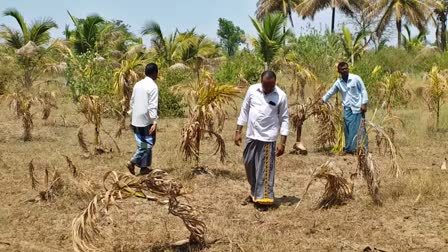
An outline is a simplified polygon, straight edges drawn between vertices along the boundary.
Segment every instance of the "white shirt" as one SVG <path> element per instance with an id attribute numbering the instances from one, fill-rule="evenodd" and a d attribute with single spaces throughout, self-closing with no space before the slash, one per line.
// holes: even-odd
<path id="1" fill-rule="evenodd" d="M 364 84 L 361 78 L 357 75 L 353 74 L 349 74 L 347 83 L 341 77 L 335 82 L 331 88 L 323 97 L 324 102 L 326 102 L 335 94 L 339 91 L 342 95 L 342 102 L 343 106 L 351 109 L 353 113 L 357 114 L 361 112 L 361 105 L 368 103 L 368 95 Z"/>
<path id="2" fill-rule="evenodd" d="M 134 85 L 132 96 L 130 102 L 130 107 L 132 115 L 132 120 L 131 124 L 136 127 L 145 127 L 151 124 L 157 124 L 158 96 L 158 88 L 156 83 L 149 77 L 146 77 L 142 80 L 141 80 Z"/>
<path id="3" fill-rule="evenodd" d="M 268 94 L 264 94 L 261 83 L 249 87 L 242 105 L 241 112 L 237 122 L 238 125 L 243 126 L 247 123 L 246 138 L 267 142 L 276 142 L 279 132 L 283 136 L 288 136 L 289 119 L 287 97 L 285 93 L 278 87 L 275 87 L 273 91 Z"/>

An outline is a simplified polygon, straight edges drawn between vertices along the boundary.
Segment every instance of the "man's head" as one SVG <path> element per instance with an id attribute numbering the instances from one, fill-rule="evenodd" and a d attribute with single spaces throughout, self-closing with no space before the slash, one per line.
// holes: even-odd
<path id="1" fill-rule="evenodd" d="M 338 65 L 338 72 L 341 76 L 343 79 L 347 79 L 349 74 L 349 68 L 348 63 L 344 62 L 340 62 Z"/>
<path id="2" fill-rule="evenodd" d="M 264 71 L 261 76 L 261 81 L 263 92 L 267 94 L 272 92 L 274 90 L 276 83 L 276 75 L 273 71 L 269 70 L 265 71 Z"/>
<path id="3" fill-rule="evenodd" d="M 156 80 L 158 76 L 158 66 L 154 63 L 150 63 L 146 65 L 145 70 L 145 74 L 146 76 L 152 78 L 150 79 Z"/>

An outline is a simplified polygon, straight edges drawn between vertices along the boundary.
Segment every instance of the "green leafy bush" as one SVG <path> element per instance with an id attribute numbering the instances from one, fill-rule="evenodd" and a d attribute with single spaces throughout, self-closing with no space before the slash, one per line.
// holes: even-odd
<path id="1" fill-rule="evenodd" d="M 72 97 L 74 101 L 78 101 L 80 96 L 85 95 L 110 96 L 113 95 L 113 63 L 91 52 L 86 53 L 81 55 L 75 55 L 68 61 L 66 75 L 67 84 L 69 85 Z"/>
<path id="2" fill-rule="evenodd" d="M 259 81 L 259 77 L 263 69 L 263 64 L 262 60 L 249 51 L 241 51 L 234 57 L 229 57 L 218 69 L 215 73 L 215 79 L 220 83 L 224 83 L 239 84 L 242 82 L 248 82 L 250 85 Z"/>

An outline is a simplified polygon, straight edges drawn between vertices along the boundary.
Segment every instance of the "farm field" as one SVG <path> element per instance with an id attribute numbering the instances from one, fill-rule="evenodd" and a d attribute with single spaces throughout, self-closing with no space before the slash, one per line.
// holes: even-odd
<path id="1" fill-rule="evenodd" d="M 217 241 L 204 251 L 361 251 L 367 247 L 376 248 L 386 251 L 447 251 L 448 185 L 446 181 L 448 174 L 440 170 L 440 165 L 447 152 L 445 135 L 420 136 L 418 126 L 410 126 L 397 134 L 401 156 L 400 163 L 406 173 L 396 180 L 389 172 L 389 159 L 375 155 L 380 168 L 381 186 L 380 190 L 384 203 L 383 207 L 375 207 L 368 195 L 364 180 L 356 179 L 354 198 L 345 205 L 326 210 L 314 210 L 323 189 L 323 183 L 315 183 L 304 198 L 303 193 L 314 169 L 330 159 L 347 174 L 356 170 L 357 162 L 355 157 L 330 156 L 312 151 L 306 156 L 288 154 L 277 159 L 276 195 L 279 207 L 265 212 L 260 212 L 251 206 L 242 206 L 241 202 L 248 193 L 242 162 L 242 149 L 233 145 L 232 141 L 234 125 L 230 123 L 224 130 L 229 157 L 225 164 L 220 164 L 215 156 L 206 156 L 202 162 L 215 176 L 203 175 L 191 177 L 191 168 L 180 159 L 178 139 L 182 123 L 182 119 L 167 119 L 160 122 L 158 141 L 154 150 L 155 168 L 164 170 L 183 184 L 190 204 L 198 210 L 208 229 L 207 239 Z M 35 125 L 34 140 L 26 143 L 21 142 L 20 122 L 7 110 L 1 111 L 1 176 L 0 185 L 2 193 L 0 251 L 68 251 L 72 249 L 71 223 L 92 198 L 74 188 L 71 182 L 72 178 L 63 155 L 69 156 L 88 181 L 96 185 L 96 190 L 100 190 L 103 173 L 111 170 L 126 173 L 125 163 L 134 151 L 134 139 L 128 130 L 118 142 L 122 154 L 114 152 L 85 159 L 77 143 L 77 128 L 85 119 L 77 113 L 71 102 L 61 99 L 59 109 L 54 111 L 48 122 L 36 120 Z M 113 210 L 108 220 L 101 225 L 104 233 L 101 243 L 105 251 L 163 251 L 166 244 L 188 237 L 188 232 L 178 218 L 168 214 L 167 207 L 136 198 L 119 202 L 121 210 Z M 31 189 L 27 165 L 33 159 L 37 179 L 43 179 L 44 167 L 55 168 L 60 172 L 64 187 L 52 203 L 43 202 L 35 203 L 26 201 L 36 198 L 37 192 Z M 409 114 L 409 125 L 418 125 L 424 121 L 417 112 L 405 112 Z M 106 128 L 112 130 L 115 126 L 115 121 L 107 119 L 104 123 Z M 305 143 L 311 146 L 313 141 L 311 134 L 305 134 Z M 66 116 L 66 128 L 60 116 L 63 112 Z M 113 149 L 113 143 L 105 137 L 104 141 Z M 306 132 L 313 132 L 313 124 L 306 128 Z M 299 200 L 304 200 L 296 211 L 295 206 Z M 288 149 L 292 148 L 292 141 L 288 142 Z M 237 120 L 229 117 L 229 122 Z M 205 143 L 212 148 L 213 143 Z"/>

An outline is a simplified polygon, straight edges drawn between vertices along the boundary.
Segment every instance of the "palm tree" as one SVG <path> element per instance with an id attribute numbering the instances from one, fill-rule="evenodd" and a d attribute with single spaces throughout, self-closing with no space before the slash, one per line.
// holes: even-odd
<path id="1" fill-rule="evenodd" d="M 19 65 L 23 68 L 23 87 L 30 88 L 33 84 L 33 83 L 44 70 L 47 59 L 43 59 L 44 53 L 50 50 L 41 47 L 50 41 L 50 36 L 49 31 L 53 28 L 57 28 L 57 24 L 52 20 L 48 18 L 39 19 L 30 24 L 27 24 L 20 12 L 14 9 L 9 9 L 4 12 L 4 16 L 9 16 L 14 18 L 20 26 L 20 30 L 16 30 L 3 24 L 0 29 L 0 38 L 2 38 L 6 41 L 6 45 L 11 48 L 16 49 L 16 54 Z"/>
<path id="2" fill-rule="evenodd" d="M 262 19 L 270 13 L 278 11 L 278 12 L 282 12 L 284 15 L 289 17 L 292 26 L 294 26 L 292 16 L 292 12 L 298 4 L 300 0 L 258 0 L 257 5 L 256 15 L 257 19 L 261 20 Z"/>
<path id="3" fill-rule="evenodd" d="M 406 33 L 406 35 L 402 34 L 402 44 L 404 48 L 408 51 L 414 51 L 422 48 L 425 46 L 426 34 L 425 32 L 421 31 L 420 31 L 418 35 L 414 37 L 412 37 L 410 28 L 406 23 L 404 26 Z"/>
<path id="4" fill-rule="evenodd" d="M 446 96 L 447 92 L 447 71 L 442 71 L 435 65 L 429 72 L 426 77 L 430 83 L 424 89 L 424 93 L 423 97 L 428 107 L 429 111 L 435 115 L 435 128 L 437 129 L 439 128 L 440 114 L 441 108 L 445 101 Z"/>
<path id="5" fill-rule="evenodd" d="M 16 30 L 12 28 L 5 25 L 1 25 L 0 36 L 5 40 L 7 45 L 13 48 L 18 49 L 23 47 L 30 42 L 32 42 L 36 45 L 39 46 L 47 44 L 49 42 L 50 38 L 49 30 L 59 27 L 52 19 L 48 18 L 44 18 L 36 20 L 30 24 L 27 24 L 24 19 L 20 12 L 15 9 L 7 9 L 4 13 L 5 16 L 13 17 L 16 21 L 20 27 L 20 30 Z"/>
<path id="6" fill-rule="evenodd" d="M 345 26 L 342 27 L 341 41 L 347 58 L 350 59 L 352 65 L 354 65 L 356 59 L 360 58 L 361 56 L 364 52 L 367 45 L 363 43 L 365 38 L 368 36 L 367 32 L 362 32 L 364 31 L 359 32 L 353 40 L 352 35 L 349 29 Z"/>
<path id="7" fill-rule="evenodd" d="M 71 13 L 67 11 L 75 26 L 75 30 L 71 31 L 66 26 L 65 36 L 73 43 L 75 50 L 78 54 L 83 54 L 89 51 L 97 52 L 97 44 L 103 32 L 104 33 L 108 31 L 106 30 L 111 28 L 109 27 L 101 27 L 101 24 L 104 24 L 105 20 L 101 17 L 97 15 L 92 15 L 85 18 L 87 19 L 79 19 L 71 15 Z"/>
<path id="8" fill-rule="evenodd" d="M 272 62 L 284 43 L 287 37 L 291 32 L 288 28 L 285 32 L 284 29 L 287 19 L 282 13 L 276 12 L 267 15 L 262 21 L 261 23 L 257 20 L 251 17 L 251 20 L 258 33 L 258 39 L 252 39 L 252 42 L 257 51 L 262 57 L 268 68 L 269 68 Z"/>
<path id="9" fill-rule="evenodd" d="M 178 54 L 183 62 L 187 64 L 193 64 L 199 80 L 200 70 L 206 58 L 210 58 L 214 56 L 218 53 L 217 45 L 211 40 L 205 37 L 207 35 L 197 35 L 195 32 L 195 28 L 184 33 L 180 33 L 178 40 L 179 47 L 178 48 Z"/>
<path id="10" fill-rule="evenodd" d="M 301 17 L 305 18 L 309 17 L 314 18 L 315 14 L 320 11 L 329 7 L 333 8 L 332 9 L 332 13 L 331 32 L 334 33 L 335 23 L 335 13 L 337 8 L 347 15 L 352 15 L 356 9 L 361 9 L 364 5 L 365 0 L 304 0 L 296 6 L 296 10 Z"/>
<path id="11" fill-rule="evenodd" d="M 435 0 L 427 0 L 423 1 L 419 0 L 380 0 L 369 6 L 370 17 L 377 16 L 381 14 L 381 18 L 375 31 L 377 36 L 380 37 L 393 18 L 395 19 L 398 37 L 397 46 L 399 48 L 402 44 L 402 35 L 403 18 L 409 23 L 417 27 L 421 31 L 425 30 L 427 17 L 431 14 L 433 8 L 438 6 L 437 5 Z"/>
<path id="12" fill-rule="evenodd" d="M 184 155 L 185 159 L 189 160 L 194 158 L 196 162 L 196 167 L 199 167 L 200 155 L 200 144 L 206 133 L 216 139 L 217 147 L 215 153 L 220 153 L 220 160 L 223 162 L 226 156 L 225 143 L 220 133 L 223 129 L 225 120 L 227 116 L 225 105 L 234 105 L 234 99 L 239 95 L 240 90 L 233 85 L 219 85 L 213 78 L 210 72 L 203 70 L 200 77 L 199 81 L 193 81 L 186 85 L 184 84 L 173 86 L 174 91 L 183 95 L 187 104 L 189 105 L 189 118 L 182 131 L 182 140 L 181 149 Z"/>
<path id="13" fill-rule="evenodd" d="M 151 36 L 151 43 L 156 53 L 157 58 L 160 58 L 163 62 L 161 63 L 169 67 L 175 63 L 180 44 L 178 37 L 180 33 L 177 31 L 171 34 L 167 37 L 164 37 L 164 35 L 159 24 L 155 22 L 148 22 L 144 27 L 142 31 L 142 35 L 147 35 Z"/>

